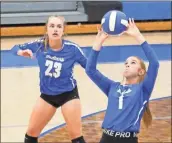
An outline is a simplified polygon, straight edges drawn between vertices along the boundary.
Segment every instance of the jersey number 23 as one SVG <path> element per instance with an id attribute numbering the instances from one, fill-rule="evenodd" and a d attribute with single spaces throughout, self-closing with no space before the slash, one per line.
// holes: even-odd
<path id="1" fill-rule="evenodd" d="M 50 60 L 46 60 L 45 66 L 47 67 L 46 72 L 45 70 L 45 75 L 48 76 L 52 77 L 52 76 L 56 78 L 58 78 L 60 76 L 61 68 L 62 68 L 62 64 L 58 62 L 54 62 Z M 54 72 L 51 72 L 52 69 L 54 69 Z"/>

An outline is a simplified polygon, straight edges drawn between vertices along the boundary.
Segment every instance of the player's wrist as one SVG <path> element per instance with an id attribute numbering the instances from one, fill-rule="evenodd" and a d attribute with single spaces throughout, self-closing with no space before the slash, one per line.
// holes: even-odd
<path id="1" fill-rule="evenodd" d="M 93 45 L 93 49 L 97 51 L 100 51 L 102 46 L 102 43 L 97 43 L 96 41 Z"/>
<path id="2" fill-rule="evenodd" d="M 140 45 L 146 41 L 144 37 L 141 33 L 140 33 L 136 35 L 135 38 L 138 42 Z"/>
<path id="3" fill-rule="evenodd" d="M 17 53 L 17 55 L 22 55 L 22 50 L 18 50 Z"/>

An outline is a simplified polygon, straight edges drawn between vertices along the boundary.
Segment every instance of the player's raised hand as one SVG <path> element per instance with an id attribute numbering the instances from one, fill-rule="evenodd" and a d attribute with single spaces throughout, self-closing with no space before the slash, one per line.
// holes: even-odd
<path id="1" fill-rule="evenodd" d="M 140 35 L 141 34 L 140 31 L 136 25 L 133 18 L 131 18 L 133 19 L 129 18 L 128 28 L 127 29 L 124 33 L 125 33 L 131 36 L 136 37 Z"/>
<path id="2" fill-rule="evenodd" d="M 145 40 L 145 39 L 136 25 L 134 21 L 134 19 L 129 18 L 129 22 L 127 30 L 122 33 L 121 35 L 124 34 L 124 33 L 133 37 L 140 43 L 138 44 L 142 44 Z"/>
<path id="3" fill-rule="evenodd" d="M 93 49 L 99 51 L 101 49 L 103 42 L 107 39 L 109 35 L 103 31 L 101 27 L 97 27 L 98 32 L 96 36 L 96 38 L 94 42 Z"/>
<path id="4" fill-rule="evenodd" d="M 25 49 L 27 50 L 20 50 L 16 53 L 20 56 L 26 57 L 33 58 L 33 54 L 31 50 L 29 49 Z"/>
<path id="5" fill-rule="evenodd" d="M 107 39 L 109 35 L 108 34 L 104 32 L 102 28 L 97 26 L 98 33 L 97 33 L 96 37 L 96 41 L 101 43 L 101 44 Z"/>

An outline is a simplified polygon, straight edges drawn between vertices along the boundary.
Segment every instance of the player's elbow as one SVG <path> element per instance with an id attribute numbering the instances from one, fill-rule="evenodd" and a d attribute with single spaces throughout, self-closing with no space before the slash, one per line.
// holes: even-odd
<path id="1" fill-rule="evenodd" d="M 86 66 L 85 70 L 88 76 L 89 75 L 92 73 L 92 72 L 90 68 Z"/>
<path id="2" fill-rule="evenodd" d="M 93 75 L 94 71 L 89 65 L 86 65 L 86 69 L 85 70 L 87 75 L 89 76 Z"/>

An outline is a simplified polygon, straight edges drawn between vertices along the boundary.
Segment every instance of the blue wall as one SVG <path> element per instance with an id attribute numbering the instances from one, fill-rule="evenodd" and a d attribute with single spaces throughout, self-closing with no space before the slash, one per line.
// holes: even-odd
<path id="1" fill-rule="evenodd" d="M 147 59 L 143 51 L 140 47 L 139 45 L 129 45 L 131 46 L 125 45 L 127 46 L 105 46 L 102 50 L 98 59 L 98 62 L 102 63 L 113 62 L 124 62 L 128 56 L 138 56 L 142 58 L 143 60 L 147 60 Z M 12 55 L 12 53 L 8 50 L 2 50 L 4 51 L 0 51 L 1 57 L 1 66 L 0 68 L 9 68 L 14 67 L 33 66 L 37 66 L 37 61 L 35 57 L 35 59 L 31 59 L 17 56 Z M 155 51 L 157 55 L 159 60 L 171 60 L 171 44 L 153 44 L 152 47 Z M 91 47 L 83 47 L 83 50 L 87 57 L 88 57 L 89 53 L 90 53 Z"/>
<path id="2" fill-rule="evenodd" d="M 159 20 L 172 19 L 171 16 L 171 2 L 169 1 L 164 2 L 162 1 L 157 2 L 155 1 L 143 1 L 145 2 L 139 1 L 141 2 L 122 2 L 123 4 L 123 10 L 125 14 L 129 17 L 131 17 L 135 19 L 136 20 Z"/>

